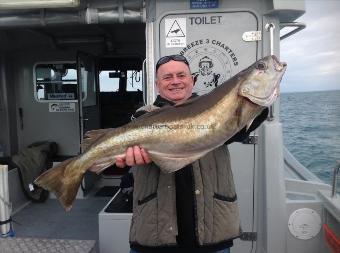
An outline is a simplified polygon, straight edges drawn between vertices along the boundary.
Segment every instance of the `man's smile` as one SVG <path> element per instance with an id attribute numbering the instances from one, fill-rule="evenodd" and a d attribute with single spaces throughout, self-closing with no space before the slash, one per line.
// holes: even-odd
<path id="1" fill-rule="evenodd" d="M 175 87 L 177 88 L 169 88 L 169 91 L 171 91 L 175 92 L 184 90 L 184 86 L 183 88 Z"/>

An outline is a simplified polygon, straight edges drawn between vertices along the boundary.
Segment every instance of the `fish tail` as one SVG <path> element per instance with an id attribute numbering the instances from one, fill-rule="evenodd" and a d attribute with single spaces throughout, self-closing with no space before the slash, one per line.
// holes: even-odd
<path id="1" fill-rule="evenodd" d="M 84 171 L 77 168 L 76 158 L 72 158 L 67 160 L 60 163 L 54 167 L 48 170 L 39 176 L 34 182 L 37 185 L 49 191 L 54 193 L 66 211 L 68 211 L 72 208 L 72 204 L 75 199 L 82 180 L 84 175 Z"/>

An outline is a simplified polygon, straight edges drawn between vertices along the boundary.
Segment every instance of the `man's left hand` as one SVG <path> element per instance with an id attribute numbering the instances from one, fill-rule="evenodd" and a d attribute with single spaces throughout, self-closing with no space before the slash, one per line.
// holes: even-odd
<path id="1" fill-rule="evenodd" d="M 143 165 L 147 164 L 151 162 L 151 159 L 149 155 L 145 149 L 141 148 L 138 146 L 134 146 L 128 148 L 125 153 L 125 159 L 121 157 L 117 157 L 116 160 L 116 166 L 120 168 L 123 168 L 127 166 Z"/>

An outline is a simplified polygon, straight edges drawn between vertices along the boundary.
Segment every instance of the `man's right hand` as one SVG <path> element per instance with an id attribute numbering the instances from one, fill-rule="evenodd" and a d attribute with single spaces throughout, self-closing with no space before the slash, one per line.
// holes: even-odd
<path id="1" fill-rule="evenodd" d="M 143 165 L 147 164 L 151 162 L 151 159 L 149 155 L 146 150 L 143 149 L 138 146 L 134 146 L 128 148 L 125 153 L 125 158 L 119 157 L 116 158 L 116 166 L 120 168 L 123 168 L 127 166 Z"/>

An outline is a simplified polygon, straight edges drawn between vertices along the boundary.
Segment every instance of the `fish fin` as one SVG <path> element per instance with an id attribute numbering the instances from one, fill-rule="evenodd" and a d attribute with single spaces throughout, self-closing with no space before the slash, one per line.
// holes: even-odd
<path id="1" fill-rule="evenodd" d="M 136 110 L 136 112 L 142 111 L 149 112 L 159 109 L 161 107 L 156 106 L 151 104 L 152 105 L 146 105 Z"/>
<path id="2" fill-rule="evenodd" d="M 199 97 L 206 96 L 204 95 L 200 95 L 202 96 L 197 96 L 189 99 L 181 103 L 175 104 L 174 107 L 185 107 L 192 104 L 193 103 L 197 100 L 201 98 Z"/>
<path id="3" fill-rule="evenodd" d="M 54 167 L 46 171 L 37 178 L 33 183 L 49 191 L 54 193 L 66 211 L 70 210 L 75 199 L 82 180 L 84 173 L 82 170 L 71 169 L 74 167 L 74 162 L 77 158 L 71 158 L 58 164 Z M 73 171 L 72 175 L 68 175 L 70 171 Z M 75 171 L 79 171 L 79 173 L 74 173 Z"/>
<path id="4" fill-rule="evenodd" d="M 99 174 L 104 170 L 114 164 L 115 164 L 115 157 L 111 157 L 109 158 L 98 161 L 97 161 L 88 169 L 92 172 L 96 172 L 94 173 Z"/>
<path id="5" fill-rule="evenodd" d="M 113 128 L 109 128 L 105 129 L 99 129 L 87 131 L 84 136 L 84 139 L 81 145 L 82 147 L 83 152 L 87 150 L 90 146 L 100 138 L 109 132 L 113 130 Z"/>
<path id="6" fill-rule="evenodd" d="M 166 173 L 172 173 L 199 159 L 201 157 L 207 153 L 207 152 L 196 154 L 189 157 L 185 157 L 181 158 L 182 157 L 165 157 L 160 155 L 160 154 L 149 152 L 150 157 L 151 159 L 161 170 L 162 171 Z"/>
<path id="7" fill-rule="evenodd" d="M 252 124 L 255 119 L 254 117 L 253 119 L 252 119 L 247 123 L 246 128 L 246 133 L 248 131 Z"/>
<path id="8" fill-rule="evenodd" d="M 144 111 L 148 112 L 141 115 L 134 119 L 134 121 L 140 121 L 142 119 L 148 118 L 154 115 L 156 115 L 164 111 L 165 110 L 167 109 L 165 108 L 171 107 L 170 105 L 166 105 L 160 108 L 158 107 L 154 107 L 154 109 L 148 110 L 150 111 L 146 110 Z"/>

